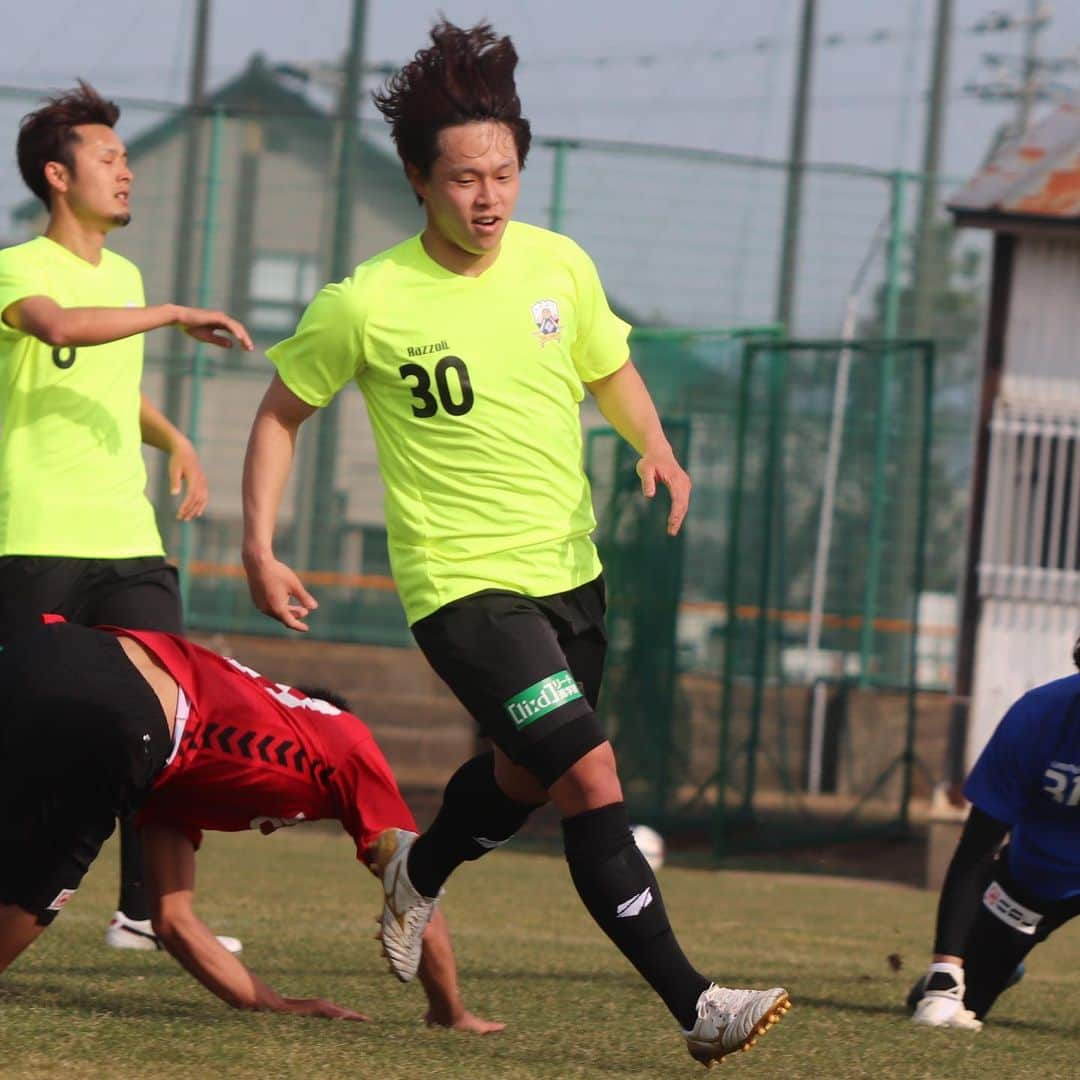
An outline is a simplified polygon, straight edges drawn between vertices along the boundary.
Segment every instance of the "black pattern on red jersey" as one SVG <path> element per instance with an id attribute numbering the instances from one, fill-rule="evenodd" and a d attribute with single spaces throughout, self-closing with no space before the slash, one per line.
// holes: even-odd
<path id="1" fill-rule="evenodd" d="M 258 759 L 267 764 L 291 769 L 300 775 L 308 775 L 324 789 L 328 789 L 330 779 L 336 770 L 334 766 L 327 765 L 319 758 L 311 759 L 303 746 L 297 746 L 292 739 L 281 739 L 270 734 L 260 739 L 255 748 Z M 240 756 L 248 760 L 255 760 L 251 745 L 259 733 L 251 730 L 244 730 L 234 744 L 234 738 L 241 729 L 233 725 L 224 726 L 210 720 L 197 732 L 187 732 L 183 739 L 183 749 L 186 754 L 199 749 L 219 752 L 232 756 Z"/>

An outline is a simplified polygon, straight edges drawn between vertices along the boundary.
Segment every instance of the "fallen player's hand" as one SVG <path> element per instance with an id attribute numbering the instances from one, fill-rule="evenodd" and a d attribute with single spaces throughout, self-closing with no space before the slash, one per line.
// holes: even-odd
<path id="1" fill-rule="evenodd" d="M 363 1014 L 353 1011 L 321 998 L 301 999 L 285 998 L 285 1011 L 298 1015 L 318 1017 L 330 1019 L 339 1019 L 355 1021 L 368 1021 L 370 1018 Z"/>
<path id="2" fill-rule="evenodd" d="M 504 1023 L 486 1020 L 466 1011 L 456 1018 L 444 1020 L 436 1016 L 434 1010 L 429 1010 L 425 1015 L 424 1020 L 428 1027 L 443 1027 L 453 1030 L 483 1035 L 500 1032 L 507 1027 Z"/>

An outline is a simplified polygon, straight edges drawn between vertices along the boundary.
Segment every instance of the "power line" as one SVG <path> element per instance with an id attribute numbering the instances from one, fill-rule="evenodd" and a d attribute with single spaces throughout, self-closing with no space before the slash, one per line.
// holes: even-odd
<path id="1" fill-rule="evenodd" d="M 617 65 L 647 67 L 663 64 L 699 61 L 719 61 L 792 49 L 797 45 L 794 39 L 776 35 L 766 35 L 748 41 L 725 47 L 681 49 L 626 54 L 570 55 L 564 53 L 522 57 L 519 64 L 520 69 L 571 66 L 590 66 L 600 68 Z M 832 31 L 816 37 L 815 49 L 823 49 L 891 45 L 911 41 L 911 27 L 883 27 L 858 33 Z M 1025 29 L 1026 19 L 1006 12 L 992 12 L 965 27 L 954 29 L 954 34 L 982 37 L 1012 33 Z M 305 64 L 280 65 L 299 78 L 325 82 L 340 76 L 340 63 L 319 61 Z M 365 74 L 384 76 L 395 73 L 402 65 L 397 61 L 381 61 L 365 64 Z M 928 31 L 916 35 L 915 40 L 930 40 Z"/>

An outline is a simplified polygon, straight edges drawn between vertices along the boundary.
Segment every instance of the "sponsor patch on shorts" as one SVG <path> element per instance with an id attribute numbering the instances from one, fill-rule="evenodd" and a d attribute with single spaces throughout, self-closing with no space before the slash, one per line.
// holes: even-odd
<path id="1" fill-rule="evenodd" d="M 999 883 L 994 880 L 986 889 L 983 896 L 983 903 L 988 910 L 1003 922 L 1024 934 L 1034 935 L 1043 915 L 1021 904 L 1010 897 Z"/>
<path id="2" fill-rule="evenodd" d="M 77 890 L 71 889 L 62 889 L 48 906 L 46 910 L 58 912 L 63 909 Z"/>
<path id="3" fill-rule="evenodd" d="M 551 675 L 527 688 L 504 702 L 504 709 L 516 728 L 520 730 L 565 704 L 581 698 L 582 694 L 579 686 L 570 673 L 564 669 Z"/>

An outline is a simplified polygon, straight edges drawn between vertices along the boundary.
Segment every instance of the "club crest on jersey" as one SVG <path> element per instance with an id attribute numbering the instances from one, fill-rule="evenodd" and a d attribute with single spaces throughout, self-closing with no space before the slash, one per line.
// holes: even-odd
<path id="1" fill-rule="evenodd" d="M 537 327 L 537 331 L 535 335 L 543 346 L 549 341 L 559 341 L 561 337 L 559 312 L 558 305 L 554 300 L 542 299 L 533 304 L 531 310 L 533 319 Z"/>

